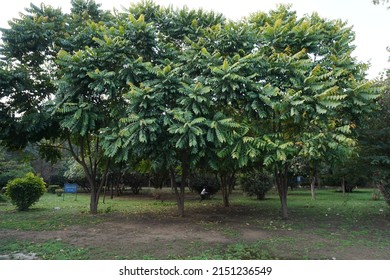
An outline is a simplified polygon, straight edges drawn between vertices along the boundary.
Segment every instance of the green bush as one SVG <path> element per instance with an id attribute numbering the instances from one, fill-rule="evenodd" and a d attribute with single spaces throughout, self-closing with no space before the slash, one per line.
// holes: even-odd
<path id="1" fill-rule="evenodd" d="M 55 194 L 60 197 L 61 196 L 63 196 L 61 195 L 65 192 L 64 191 L 62 188 L 59 188 L 55 189 Z"/>
<path id="2" fill-rule="evenodd" d="M 210 174 L 204 174 L 196 173 L 192 175 L 191 174 L 189 185 L 192 191 L 193 191 L 199 194 L 202 192 L 203 188 L 207 187 L 207 190 L 210 195 L 212 195 L 218 192 L 220 187 L 216 178 L 216 177 Z"/>
<path id="3" fill-rule="evenodd" d="M 58 185 L 49 185 L 47 188 L 47 192 L 50 193 L 55 194 L 57 189 L 61 189 L 62 188 Z"/>
<path id="4" fill-rule="evenodd" d="M 372 200 L 376 201 L 380 199 L 381 195 L 381 193 L 379 189 L 374 189 L 372 193 Z"/>
<path id="5" fill-rule="evenodd" d="M 249 195 L 250 196 L 256 195 L 257 199 L 261 200 L 265 199 L 265 196 L 268 191 L 272 188 L 272 182 L 270 176 L 264 173 L 258 172 L 250 172 L 246 174 L 244 174 L 241 178 L 241 184 L 243 191 Z"/>
<path id="6" fill-rule="evenodd" d="M 0 203 L 7 202 L 8 200 L 6 196 L 2 194 L 0 194 Z"/>
<path id="7" fill-rule="evenodd" d="M 148 182 L 148 177 L 145 175 L 140 173 L 134 172 L 130 173 L 127 173 L 122 176 L 123 184 L 124 182 L 125 186 L 129 186 L 134 194 L 139 194 L 139 193 L 142 188 L 142 187 L 147 186 Z"/>
<path id="8" fill-rule="evenodd" d="M 11 200 L 12 204 L 16 205 L 19 211 L 26 211 L 32 205 L 39 200 L 40 197 L 46 192 L 45 183 L 41 177 L 36 176 L 31 172 L 26 174 L 26 176 L 21 178 L 17 178 L 7 183 L 6 188 L 6 194 Z"/>

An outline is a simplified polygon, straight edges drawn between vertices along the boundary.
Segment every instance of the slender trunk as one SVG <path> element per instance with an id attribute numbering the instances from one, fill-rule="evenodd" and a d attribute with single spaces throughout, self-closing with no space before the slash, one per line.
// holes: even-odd
<path id="1" fill-rule="evenodd" d="M 312 200 L 316 200 L 316 191 L 315 191 L 317 175 L 317 168 L 318 167 L 314 166 L 314 170 L 312 170 L 311 177 L 310 186 L 311 198 Z"/>
<path id="2" fill-rule="evenodd" d="M 282 171 L 275 168 L 274 174 L 277 188 L 279 196 L 281 203 L 281 208 L 282 216 L 283 220 L 288 218 L 287 197 L 288 188 L 287 179 L 287 165 L 286 163 Z"/>
<path id="3" fill-rule="evenodd" d="M 114 181 L 111 182 L 110 191 L 110 198 L 113 199 L 114 195 Z"/>
<path id="4" fill-rule="evenodd" d="M 311 179 L 311 185 L 310 183 L 311 192 L 311 196 L 312 200 L 316 200 L 315 187 L 316 176 L 314 174 Z"/>
<path id="5" fill-rule="evenodd" d="M 90 171 L 86 165 L 83 165 L 84 169 L 84 171 L 86 171 L 88 181 L 91 187 L 90 204 L 90 213 L 94 215 L 98 213 L 98 205 L 101 192 L 103 188 L 104 183 L 105 183 L 108 170 L 109 161 L 107 161 L 103 175 L 99 183 L 96 178 L 97 177 L 92 177 L 91 174 L 97 174 L 97 170 L 93 170 L 91 173 Z"/>
<path id="6" fill-rule="evenodd" d="M 343 175 L 342 179 L 341 184 L 343 194 L 344 196 L 346 192 L 345 183 L 345 178 Z"/>
<path id="7" fill-rule="evenodd" d="M 109 174 L 107 174 L 105 179 L 105 183 L 103 189 L 104 187 L 103 192 L 103 203 L 105 204 L 106 193 L 107 189 L 108 181 Z"/>
<path id="8" fill-rule="evenodd" d="M 97 193 L 97 189 L 94 187 L 96 186 L 92 186 L 91 190 L 90 203 L 90 213 L 94 215 L 96 215 L 98 212 L 98 204 L 99 198 Z"/>
<path id="9" fill-rule="evenodd" d="M 221 187 L 223 199 L 223 206 L 226 207 L 230 207 L 229 197 L 229 193 L 230 194 L 228 185 L 226 181 L 226 176 L 222 175 L 220 176 L 221 182 Z"/>
<path id="10" fill-rule="evenodd" d="M 182 167 L 182 172 L 181 179 L 180 183 L 177 183 L 175 173 L 173 168 L 170 169 L 170 171 L 171 185 L 174 190 L 176 197 L 177 205 L 178 209 L 178 213 L 180 217 L 184 217 L 185 213 L 184 209 L 185 199 L 185 187 L 189 172 L 189 166 L 188 162 L 187 157 L 186 155 L 183 155 L 181 167 Z"/>
<path id="11" fill-rule="evenodd" d="M 230 175 L 228 172 L 219 172 L 219 173 L 216 177 L 221 189 L 223 198 L 223 206 L 226 207 L 230 207 L 230 201 L 229 197 L 232 192 L 234 186 L 235 180 L 235 171 L 232 171 Z"/>

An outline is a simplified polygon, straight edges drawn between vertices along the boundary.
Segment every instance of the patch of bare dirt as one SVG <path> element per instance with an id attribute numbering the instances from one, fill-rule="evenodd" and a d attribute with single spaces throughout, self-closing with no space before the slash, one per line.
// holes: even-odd
<path id="1" fill-rule="evenodd" d="M 117 214 L 110 214 L 105 216 L 105 221 L 96 225 L 74 226 L 55 231 L 21 231 L 0 229 L 0 238 L 5 239 L 10 238 L 40 242 L 50 240 L 62 241 L 82 248 L 96 248 L 96 259 L 111 259 L 117 256 L 128 258 L 140 258 L 147 256 L 158 259 L 165 259 L 175 257 L 182 258 L 199 256 L 203 250 L 218 247 L 223 248 L 229 245 L 241 242 L 255 246 L 262 246 L 275 256 L 286 259 L 390 259 L 390 246 L 379 248 L 364 243 L 352 246 L 348 246 L 343 239 L 329 237 L 319 234 L 312 230 L 292 228 L 280 221 L 276 221 L 276 225 L 269 220 L 261 218 L 256 210 L 247 207 L 235 206 L 227 209 L 222 207 L 207 208 L 190 212 L 187 217 L 181 218 L 173 215 L 147 214 L 136 216 Z"/>

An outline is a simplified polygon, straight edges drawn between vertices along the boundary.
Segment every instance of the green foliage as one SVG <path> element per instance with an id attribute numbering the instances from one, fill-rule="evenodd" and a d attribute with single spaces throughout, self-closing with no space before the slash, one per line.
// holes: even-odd
<path id="1" fill-rule="evenodd" d="M 4 195 L 0 193 L 0 203 L 8 202 L 8 198 Z"/>
<path id="2" fill-rule="evenodd" d="M 140 190 L 148 185 L 148 177 L 145 175 L 140 173 L 134 172 L 126 172 L 126 173 L 122 175 L 122 180 L 125 185 L 125 186 L 129 186 L 134 194 L 139 194 Z"/>
<path id="3" fill-rule="evenodd" d="M 72 159 L 69 159 L 67 163 L 68 168 L 65 170 L 64 175 L 65 179 L 69 182 L 74 182 L 81 186 L 85 184 L 86 180 L 86 177 L 85 172 L 82 167 L 79 163 Z"/>
<path id="4" fill-rule="evenodd" d="M 207 190 L 210 195 L 212 195 L 218 192 L 220 188 L 220 186 L 215 176 L 216 175 L 201 173 L 196 173 L 191 175 L 189 181 L 189 185 L 191 189 L 192 190 L 199 194 L 202 192 L 203 188 L 207 187 Z"/>
<path id="5" fill-rule="evenodd" d="M 49 185 L 47 188 L 47 192 L 53 194 L 55 194 L 57 189 L 61 189 L 62 188 L 58 185 Z"/>
<path id="6" fill-rule="evenodd" d="M 31 6 L 21 18 L 13 20 L 9 29 L 2 29 L 4 45 L 0 53 L 4 56 L 0 63 L 0 99 L 5 100 L 1 103 L 0 136 L 8 146 L 22 147 L 31 142 L 39 142 L 48 147 L 40 149 L 51 158 L 58 158 L 57 147 L 51 149 L 53 141 L 61 141 L 58 147 L 69 149 L 75 161 L 80 165 L 91 188 L 91 205 L 97 206 L 99 193 L 111 162 L 121 164 L 144 159 L 153 161 L 152 169 L 157 172 L 180 175 L 183 189 L 191 168 L 207 165 L 213 171 L 226 174 L 253 163 L 264 165 L 280 179 L 289 171 L 287 167 L 297 158 L 305 158 L 310 166 L 315 162 L 324 162 L 331 154 L 332 164 L 345 155 L 344 151 L 356 145 L 355 129 L 360 124 L 361 116 L 371 112 L 373 104 L 381 90 L 378 85 L 364 79 L 367 65 L 358 63 L 352 55 L 354 35 L 350 26 L 340 20 L 331 21 L 314 14 L 301 18 L 288 6 L 281 6 L 268 13 L 256 13 L 239 22 L 228 21 L 222 15 L 201 10 L 164 8 L 150 1 L 133 4 L 128 10 L 114 15 L 101 9 L 95 1 L 73 0 L 70 14 L 66 14 L 49 6 Z"/>
<path id="7" fill-rule="evenodd" d="M 376 201 L 380 199 L 381 195 L 381 191 L 378 189 L 374 189 L 372 193 L 372 200 Z"/>
<path id="8" fill-rule="evenodd" d="M 235 244 L 236 245 L 232 245 L 228 246 L 228 247 L 224 253 L 223 259 L 232 260 L 273 260 L 278 259 L 272 256 L 271 256 L 268 250 L 264 248 L 259 248 L 259 245 Z"/>
<path id="9" fill-rule="evenodd" d="M 240 178 L 240 183 L 242 188 L 244 192 L 251 196 L 255 195 L 259 200 L 264 200 L 266 194 L 273 186 L 270 176 L 263 172 L 253 171 L 252 172 L 246 173 Z"/>
<path id="10" fill-rule="evenodd" d="M 27 173 L 33 171 L 33 169 L 30 164 L 22 161 L 18 159 L 16 155 L 8 154 L 8 156 L 5 152 L 4 154 L 0 154 L 0 189 L 1 189 L 10 181 L 16 178 L 21 177 Z"/>
<path id="11" fill-rule="evenodd" d="M 62 188 L 59 188 L 55 189 L 55 194 L 60 197 L 61 196 L 63 195 L 64 191 Z"/>
<path id="12" fill-rule="evenodd" d="M 79 248 L 75 246 L 59 241 L 55 240 L 51 240 L 42 242 L 19 241 L 7 239 L 5 240 L 3 239 L 0 244 L 2 249 L 2 253 L 8 253 L 21 252 L 28 253 L 33 252 L 37 254 L 37 258 L 45 260 L 80 260 L 89 259 L 90 250 L 83 248 Z"/>
<path id="13" fill-rule="evenodd" d="M 17 206 L 19 211 L 26 211 L 32 205 L 37 202 L 42 195 L 46 192 L 45 184 L 42 178 L 34 175 L 33 173 L 27 173 L 25 177 L 15 179 L 7 183 L 6 188 L 6 195 L 10 197 L 12 203 Z"/>

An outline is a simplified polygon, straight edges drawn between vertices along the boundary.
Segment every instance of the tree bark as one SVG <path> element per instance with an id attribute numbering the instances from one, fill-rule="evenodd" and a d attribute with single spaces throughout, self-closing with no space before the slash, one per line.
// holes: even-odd
<path id="1" fill-rule="evenodd" d="M 316 179 L 315 175 L 313 176 L 312 176 L 310 185 L 311 193 L 311 198 L 312 200 L 316 200 L 315 187 L 315 183 Z"/>
<path id="2" fill-rule="evenodd" d="M 176 183 L 176 178 L 175 173 L 173 168 L 170 168 L 170 170 L 171 184 L 174 190 L 176 197 L 178 209 L 178 213 L 180 217 L 184 217 L 185 215 L 185 189 L 189 174 L 189 156 L 185 151 L 182 155 L 181 161 L 181 165 L 182 171 L 180 183 Z"/>
<path id="3" fill-rule="evenodd" d="M 221 178 L 221 187 L 223 199 L 223 206 L 226 207 L 230 207 L 229 196 L 229 189 L 226 182 L 224 178 Z"/>
<path id="4" fill-rule="evenodd" d="M 281 203 L 281 207 L 282 217 L 284 219 L 288 219 L 287 195 L 288 191 L 287 176 L 287 171 L 288 169 L 287 164 L 283 164 L 285 165 L 279 171 L 277 167 L 276 167 L 274 171 L 274 174 L 276 182 L 278 192 Z"/>
<path id="5" fill-rule="evenodd" d="M 68 136 L 68 142 L 71 153 L 73 157 L 83 168 L 87 178 L 91 190 L 90 199 L 90 214 L 98 214 L 98 205 L 100 194 L 107 176 L 109 164 L 109 160 L 106 161 L 105 169 L 103 171 L 102 177 L 99 182 L 97 178 L 98 176 L 98 166 L 101 161 L 101 158 L 94 158 L 90 155 L 92 154 L 89 136 L 87 139 L 81 138 L 80 137 L 78 145 L 80 149 L 76 152 L 70 139 Z M 95 148 L 94 154 L 99 154 L 99 147 L 97 142 Z M 85 141 L 87 141 L 87 144 L 85 148 Z"/>
<path id="6" fill-rule="evenodd" d="M 230 207 L 230 201 L 229 197 L 232 192 L 233 186 L 234 188 L 235 179 L 235 175 L 236 171 L 234 170 L 229 173 L 230 172 L 220 172 L 216 175 L 218 183 L 219 183 L 221 190 L 223 198 L 223 206 L 226 207 Z"/>

